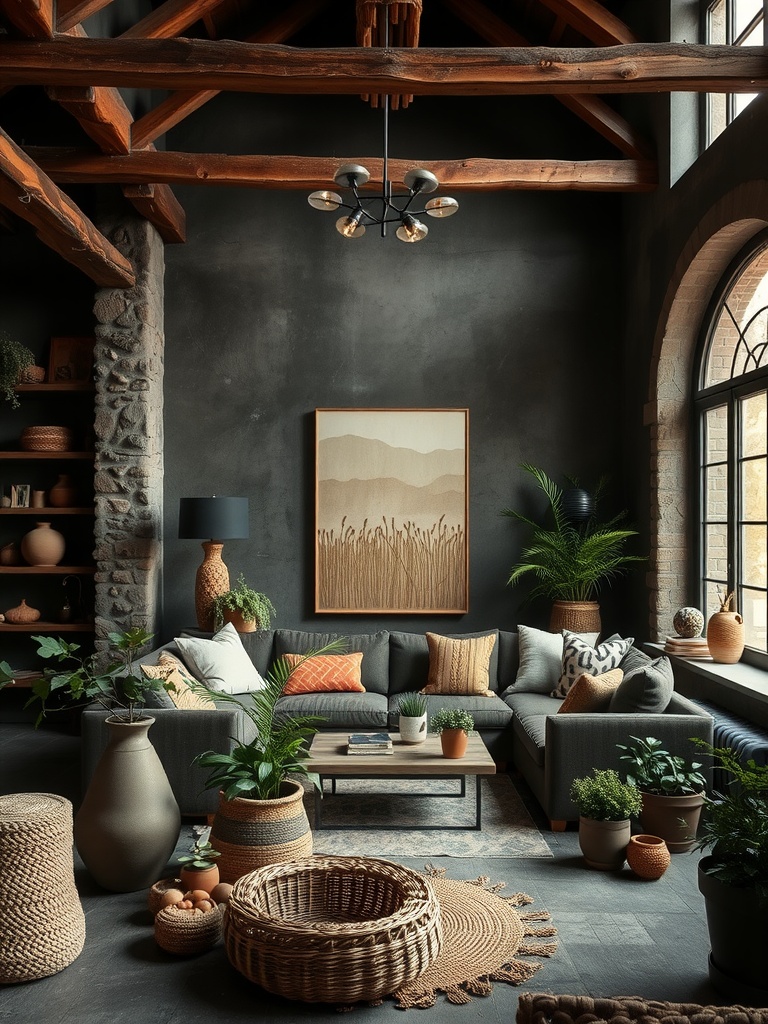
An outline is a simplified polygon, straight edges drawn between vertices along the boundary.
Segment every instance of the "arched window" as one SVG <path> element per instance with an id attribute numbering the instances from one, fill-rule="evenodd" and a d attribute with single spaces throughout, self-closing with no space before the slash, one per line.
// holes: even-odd
<path id="1" fill-rule="evenodd" d="M 698 425 L 699 582 L 701 606 L 710 613 L 719 607 L 717 593 L 735 591 L 734 606 L 744 617 L 746 644 L 758 662 L 768 665 L 768 232 L 764 233 L 734 260 L 717 289 L 705 323 L 698 364 L 695 406 Z"/>

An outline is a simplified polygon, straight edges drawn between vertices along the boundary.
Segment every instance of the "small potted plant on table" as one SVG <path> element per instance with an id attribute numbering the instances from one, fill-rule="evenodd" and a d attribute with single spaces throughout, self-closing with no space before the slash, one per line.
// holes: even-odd
<path id="1" fill-rule="evenodd" d="M 635 785 L 621 781 L 617 772 L 611 769 L 602 770 L 594 769 L 591 776 L 574 779 L 571 788 L 570 795 L 580 814 L 579 829 L 579 843 L 587 865 L 598 870 L 619 870 L 623 865 L 631 834 L 631 818 L 638 816 L 641 808 L 641 794 Z"/>
<path id="2" fill-rule="evenodd" d="M 232 622 L 237 631 L 241 633 L 269 629 L 271 624 L 271 616 L 276 614 L 273 604 L 265 594 L 256 591 L 246 584 L 244 576 L 240 573 L 236 586 L 222 594 L 215 597 L 212 603 L 215 629 L 219 629 L 224 622 Z"/>
<path id="3" fill-rule="evenodd" d="M 466 751 L 468 739 L 474 729 L 474 718 L 468 711 L 458 708 L 439 708 L 431 719 L 430 724 L 431 730 L 440 736 L 443 756 L 450 759 L 455 759 L 463 757 Z"/>
<path id="4" fill-rule="evenodd" d="M 427 698 L 419 692 L 409 692 L 401 695 L 398 703 L 399 719 L 398 723 L 401 742 L 408 744 L 416 744 L 425 741 L 427 733 Z"/>

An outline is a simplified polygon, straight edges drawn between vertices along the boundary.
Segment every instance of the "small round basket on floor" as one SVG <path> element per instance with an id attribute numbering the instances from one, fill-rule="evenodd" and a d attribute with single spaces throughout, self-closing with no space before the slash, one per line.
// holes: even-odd
<path id="1" fill-rule="evenodd" d="M 363 857 L 312 857 L 299 861 L 274 863 L 245 875 L 235 883 L 225 914 L 224 929 L 225 948 L 232 965 L 251 981 L 270 992 L 294 1000 L 325 1003 L 349 1003 L 375 1000 L 390 994 L 425 971 L 438 955 L 442 939 L 439 905 L 429 880 L 411 869 L 383 860 Z"/>

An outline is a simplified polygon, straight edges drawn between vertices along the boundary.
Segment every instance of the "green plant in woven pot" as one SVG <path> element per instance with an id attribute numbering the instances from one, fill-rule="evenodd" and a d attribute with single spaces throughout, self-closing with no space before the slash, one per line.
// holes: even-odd
<path id="1" fill-rule="evenodd" d="M 238 632 L 251 632 L 257 629 L 265 630 L 270 628 L 272 616 L 277 614 L 271 600 L 264 594 L 256 591 L 245 583 L 244 575 L 240 574 L 236 586 L 222 594 L 215 597 L 212 603 L 215 629 L 219 629 L 223 622 L 231 621 Z"/>
<path id="2" fill-rule="evenodd" d="M 631 819 L 639 815 L 642 804 L 641 794 L 635 785 L 621 780 L 617 772 L 612 769 L 599 770 L 594 768 L 590 776 L 574 779 L 571 786 L 570 796 L 579 813 L 579 843 L 586 862 L 592 868 L 600 870 L 619 870 L 624 863 L 631 834 Z"/>
<path id="3" fill-rule="evenodd" d="M 0 395 L 10 403 L 11 408 L 19 408 L 19 402 L 15 389 L 24 370 L 35 364 L 35 357 L 29 348 L 10 338 L 5 333 L 0 333 Z"/>

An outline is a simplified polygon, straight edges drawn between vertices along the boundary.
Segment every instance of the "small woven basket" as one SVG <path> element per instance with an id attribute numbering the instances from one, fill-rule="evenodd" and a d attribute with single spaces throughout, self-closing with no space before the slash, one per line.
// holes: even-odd
<path id="1" fill-rule="evenodd" d="M 323 1003 L 345 1003 L 382 998 L 421 975 L 439 954 L 442 937 L 439 903 L 429 880 L 408 868 L 383 860 L 360 857 L 311 857 L 301 861 L 274 863 L 242 877 L 234 886 L 225 914 L 224 929 L 225 948 L 232 965 L 249 979 L 270 992 L 289 999 Z"/>
<path id="2" fill-rule="evenodd" d="M 155 915 L 154 933 L 157 944 L 167 952 L 179 955 L 190 955 L 206 951 L 214 946 L 222 938 L 223 907 L 220 905 L 209 911 L 197 911 L 179 910 L 172 907 L 163 908 Z"/>
<path id="3" fill-rule="evenodd" d="M 167 878 L 158 881 L 152 885 L 148 893 L 148 907 L 153 916 L 157 914 L 162 908 L 161 900 L 166 891 L 170 889 L 176 889 L 183 892 L 184 888 L 179 878 Z"/>
<path id="4" fill-rule="evenodd" d="M 30 426 L 23 429 L 20 438 L 20 446 L 23 451 L 68 451 L 72 449 L 74 438 L 73 431 L 69 428 L 61 426 Z"/>
<path id="5" fill-rule="evenodd" d="M 18 375 L 17 382 L 21 384 L 41 383 L 45 381 L 46 371 L 44 367 L 34 365 L 30 365 L 20 370 Z"/>

